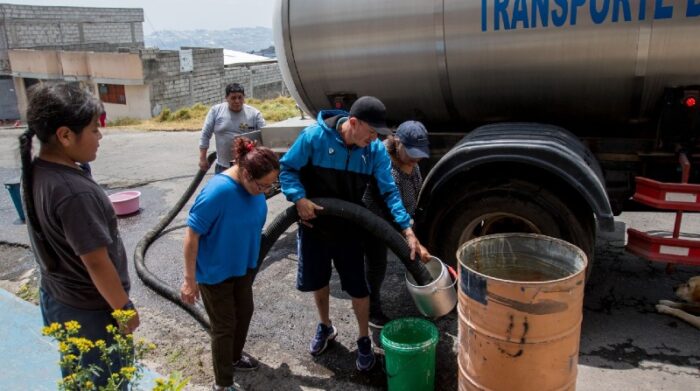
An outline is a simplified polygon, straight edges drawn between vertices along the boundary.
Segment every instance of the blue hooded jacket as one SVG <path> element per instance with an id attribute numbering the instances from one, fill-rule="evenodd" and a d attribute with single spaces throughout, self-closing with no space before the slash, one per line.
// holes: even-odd
<path id="1" fill-rule="evenodd" d="M 280 180 L 283 192 L 289 201 L 295 202 L 302 198 L 325 197 L 334 197 L 361 205 L 363 195 L 370 180 L 376 180 L 379 191 L 397 225 L 403 229 L 410 227 L 410 217 L 403 206 L 398 189 L 391 174 L 391 160 L 382 142 L 376 139 L 365 147 L 347 146 L 336 128 L 338 121 L 349 116 L 348 112 L 340 110 L 327 110 L 319 112 L 316 123 L 304 129 L 289 150 L 280 161 L 281 167 Z M 314 229 L 331 231 L 327 233 L 347 233 L 350 224 L 336 218 L 323 216 L 313 220 Z"/>

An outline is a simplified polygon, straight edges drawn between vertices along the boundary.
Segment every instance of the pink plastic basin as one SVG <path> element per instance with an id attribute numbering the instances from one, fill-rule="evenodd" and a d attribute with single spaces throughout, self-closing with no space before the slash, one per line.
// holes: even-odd
<path id="1" fill-rule="evenodd" d="M 139 210 L 139 202 L 141 193 L 138 191 L 125 191 L 109 195 L 109 198 L 117 215 L 126 215 L 134 213 Z"/>

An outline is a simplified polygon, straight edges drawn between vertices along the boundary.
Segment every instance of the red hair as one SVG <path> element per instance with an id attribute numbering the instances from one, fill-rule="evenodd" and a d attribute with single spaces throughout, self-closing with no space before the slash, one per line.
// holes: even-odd
<path id="1" fill-rule="evenodd" d="M 262 146 L 258 146 L 257 142 L 245 137 L 239 137 L 234 140 L 233 149 L 233 154 L 235 162 L 239 167 L 243 168 L 251 175 L 253 179 L 259 179 L 273 171 L 279 171 L 280 167 L 277 157 L 270 149 Z"/>

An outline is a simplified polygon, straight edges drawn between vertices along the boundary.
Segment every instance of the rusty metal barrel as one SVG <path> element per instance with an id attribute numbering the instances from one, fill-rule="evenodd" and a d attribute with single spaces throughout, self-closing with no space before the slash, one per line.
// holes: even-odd
<path id="1" fill-rule="evenodd" d="M 458 295 L 459 337 L 459 390 L 574 390 L 576 382 L 585 275 L 587 260 L 583 251 L 568 242 L 542 235 L 517 233 L 490 235 L 471 240 L 460 247 L 457 253 L 460 286 Z"/>

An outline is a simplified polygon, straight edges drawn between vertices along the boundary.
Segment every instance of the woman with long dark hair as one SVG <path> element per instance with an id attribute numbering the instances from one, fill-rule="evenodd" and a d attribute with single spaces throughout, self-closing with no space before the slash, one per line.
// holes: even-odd
<path id="1" fill-rule="evenodd" d="M 80 166 L 95 160 L 101 136 L 98 121 L 103 110 L 100 101 L 77 85 L 60 83 L 56 84 L 39 84 L 30 89 L 27 113 L 27 130 L 19 137 L 22 172 L 23 199 L 27 214 L 27 225 L 33 250 L 40 267 L 40 303 L 44 324 L 63 323 L 73 320 L 80 322 L 79 336 L 95 341 L 104 340 L 111 344 L 111 335 L 106 330 L 107 325 L 117 325 L 111 314 L 114 309 L 135 309 L 129 297 L 130 281 L 127 269 L 127 257 L 118 229 L 116 215 L 109 200 L 100 186 Z M 93 349 L 83 356 L 82 366 L 98 365 L 100 372 L 94 379 L 97 386 L 104 385 L 111 372 L 119 371 L 122 364 L 118 355 L 112 356 L 113 367 L 108 367 L 100 358 L 99 349 Z M 133 332 L 139 325 L 138 313 L 126 326 L 125 334 Z M 41 144 L 38 157 L 32 157 L 32 139 L 36 136 Z M 62 368 L 64 378 L 70 374 L 66 368 Z"/>

